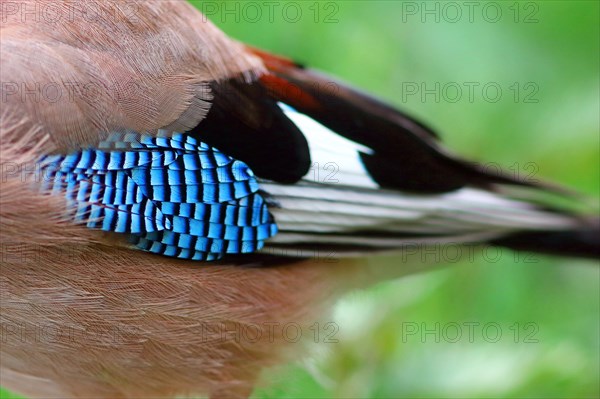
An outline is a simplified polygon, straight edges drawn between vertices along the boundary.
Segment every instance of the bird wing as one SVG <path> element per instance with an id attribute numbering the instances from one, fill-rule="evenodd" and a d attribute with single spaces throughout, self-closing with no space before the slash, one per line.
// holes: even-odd
<path id="1" fill-rule="evenodd" d="M 182 3 L 138 3 L 143 11 L 136 16 L 143 27 L 107 21 L 111 35 L 98 33 L 99 26 L 92 23 L 75 36 L 69 23 L 56 32 L 14 23 L 8 44 L 22 56 L 9 63 L 9 76 L 18 77 L 22 67 L 27 66 L 35 76 L 56 77 L 48 68 L 49 64 L 68 60 L 68 67 L 58 69 L 61 82 L 73 75 L 84 80 L 93 77 L 118 87 L 125 78 L 139 82 L 141 89 L 131 96 L 99 97 L 93 103 L 57 104 L 45 106 L 12 103 L 14 109 L 21 108 L 50 135 L 53 149 L 40 158 L 45 174 L 44 191 L 65 198 L 73 220 L 91 228 L 118 234 L 127 245 L 162 255 L 194 260 L 214 260 L 235 257 L 246 263 L 251 253 L 281 257 L 306 257 L 306 251 L 330 250 L 341 256 L 420 245 L 491 242 L 520 232 L 553 231 L 563 232 L 580 227 L 581 221 L 572 215 L 500 195 L 502 186 L 518 186 L 538 190 L 547 188 L 504 175 L 489 173 L 449 153 L 442 147 L 436 134 L 426 125 L 368 95 L 293 62 L 228 40 L 198 13 Z M 41 68 L 33 65 L 32 49 L 22 43 L 27 29 L 43 38 Z"/>
<path id="2" fill-rule="evenodd" d="M 264 252 L 280 256 L 317 256 L 323 252 L 341 255 L 363 254 L 370 251 L 430 245 L 489 242 L 522 231 L 567 231 L 583 224 L 590 230 L 590 221 L 583 222 L 564 212 L 500 194 L 518 188 L 537 194 L 549 191 L 564 194 L 564 190 L 546 183 L 533 183 L 499 173 L 492 173 L 449 153 L 441 144 L 437 134 L 424 124 L 378 100 L 339 81 L 306 68 L 290 60 L 249 48 L 263 60 L 269 71 L 256 82 L 240 85 L 235 82 L 225 82 L 214 88 L 215 104 L 208 118 L 188 133 L 246 162 L 256 173 L 278 228 L 278 234 L 268 240 Z M 256 112 L 243 112 L 253 108 L 245 104 L 237 111 L 235 105 L 253 103 L 268 109 L 271 116 L 254 119 Z M 586 238 L 586 244 L 573 251 L 581 255 L 590 243 Z M 282 112 L 293 124 L 284 121 Z M 241 97 L 246 100 L 240 102 L 233 100 Z"/>

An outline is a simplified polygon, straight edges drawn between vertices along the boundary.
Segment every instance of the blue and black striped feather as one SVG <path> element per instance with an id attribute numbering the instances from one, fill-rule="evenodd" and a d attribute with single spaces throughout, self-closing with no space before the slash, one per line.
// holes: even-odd
<path id="1" fill-rule="evenodd" d="M 259 193 L 257 180 L 247 165 L 189 136 L 177 133 L 170 137 L 149 137 L 131 133 L 111 136 L 96 149 L 88 149 L 64 156 L 52 155 L 44 158 L 45 188 L 55 194 L 62 193 L 70 203 L 76 206 L 76 220 L 92 228 L 129 235 L 129 241 L 144 250 L 169 256 L 197 260 L 217 260 L 228 254 L 242 254 L 256 252 L 264 246 L 264 240 L 276 234 L 277 228 L 263 198 Z"/>

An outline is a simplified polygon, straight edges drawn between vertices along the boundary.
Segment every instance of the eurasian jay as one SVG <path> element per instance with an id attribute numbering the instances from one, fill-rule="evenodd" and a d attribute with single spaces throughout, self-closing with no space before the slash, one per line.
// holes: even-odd
<path id="1" fill-rule="evenodd" d="M 536 184 L 483 170 L 445 150 L 430 127 L 367 95 L 287 59 L 253 49 L 228 38 L 184 1 L 138 1 L 119 8 L 113 1 L 95 2 L 96 18 L 84 18 L 84 2 L 19 1 L 2 3 L 1 46 L 2 120 L 0 124 L 2 168 L 0 205 L 2 354 L 1 385 L 31 397 L 105 397 L 109 398 L 174 397 L 205 393 L 217 398 L 249 396 L 261 370 L 295 355 L 300 347 L 284 339 L 282 327 L 291 322 L 306 328 L 324 316 L 339 295 L 374 282 L 437 266 L 420 264 L 418 256 L 393 270 L 366 265 L 361 259 L 373 253 L 457 242 L 467 245 L 490 244 L 570 256 L 599 257 L 599 221 L 542 202 L 544 191 L 567 196 L 564 190 L 547 184 Z M 23 9 L 46 13 L 47 18 L 23 18 Z"/>

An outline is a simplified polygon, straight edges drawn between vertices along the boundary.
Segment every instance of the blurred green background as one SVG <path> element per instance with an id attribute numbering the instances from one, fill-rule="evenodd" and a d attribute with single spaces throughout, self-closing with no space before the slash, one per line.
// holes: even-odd
<path id="1" fill-rule="evenodd" d="M 595 1 L 503 2 L 304 1 L 290 2 L 195 2 L 227 34 L 256 46 L 297 59 L 377 95 L 416 116 L 437 129 L 450 149 L 474 160 L 533 178 L 546 178 L 566 184 L 597 199 L 599 195 L 600 161 L 599 3 Z M 330 397 L 385 398 L 408 397 L 465 398 L 501 397 L 512 398 L 600 398 L 600 272 L 597 262 L 517 255 L 507 251 L 464 261 L 444 270 L 383 283 L 345 297 L 336 307 L 334 321 L 339 325 L 338 342 L 313 345 L 307 358 L 268 373 L 267 380 L 275 382 L 255 392 L 255 398 Z M 381 260 L 402 267 L 400 258 L 388 257 Z M 496 343 L 496 329 L 482 330 L 492 322 L 502 332 Z M 439 339 L 432 333 L 422 337 L 423 329 L 439 330 Z M 453 343 L 457 331 L 454 323 L 459 324 L 462 337 Z M 466 323 L 474 323 L 472 340 Z M 424 94 L 424 87 L 440 95 Z M 12 398 L 8 392 L 2 392 L 2 398 Z M 459 98 L 456 86 L 463 88 Z"/>

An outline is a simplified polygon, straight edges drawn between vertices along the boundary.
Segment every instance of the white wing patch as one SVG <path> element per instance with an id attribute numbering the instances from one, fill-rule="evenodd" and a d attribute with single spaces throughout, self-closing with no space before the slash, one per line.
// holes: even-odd
<path id="1" fill-rule="evenodd" d="M 278 104 L 288 118 L 292 120 L 305 136 L 308 142 L 312 163 L 312 168 L 302 180 L 320 183 L 378 189 L 379 185 L 370 177 L 360 158 L 359 153 L 372 154 L 374 150 L 370 148 L 350 140 L 334 132 L 308 116 L 297 111 L 286 104 L 279 102 Z"/>

